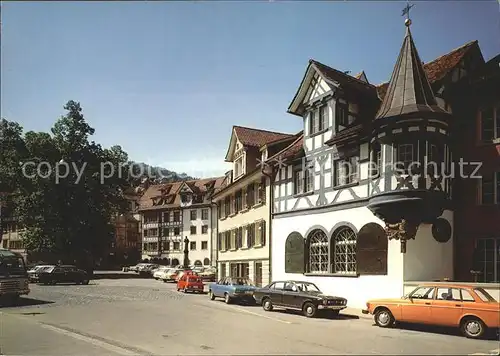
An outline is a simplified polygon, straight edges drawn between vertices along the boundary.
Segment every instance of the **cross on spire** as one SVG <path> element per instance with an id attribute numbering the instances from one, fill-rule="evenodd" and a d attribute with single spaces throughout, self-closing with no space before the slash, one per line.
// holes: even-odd
<path id="1" fill-rule="evenodd" d="M 405 16 L 406 14 L 406 19 L 409 20 L 410 18 L 410 9 L 415 5 L 410 3 L 408 0 L 407 3 L 405 7 L 402 11 L 402 15 L 400 16 Z"/>

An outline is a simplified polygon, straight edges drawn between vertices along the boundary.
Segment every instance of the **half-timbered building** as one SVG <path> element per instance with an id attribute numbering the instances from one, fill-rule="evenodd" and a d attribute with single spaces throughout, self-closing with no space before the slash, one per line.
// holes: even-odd
<path id="1" fill-rule="evenodd" d="M 460 81 L 475 66 L 484 64 L 477 42 L 469 43 L 424 65 L 417 52 L 410 29 L 411 21 L 407 19 L 404 40 L 389 83 L 376 86 L 369 83 L 365 72 L 354 77 L 311 59 L 302 81 L 288 109 L 288 113 L 301 117 L 304 123 L 304 133 L 286 148 L 268 159 L 274 178 L 273 186 L 272 261 L 273 279 L 299 279 L 315 282 L 324 292 L 348 297 L 350 306 L 363 307 L 368 298 L 397 297 L 403 295 L 405 282 L 454 278 L 454 212 L 453 195 L 457 194 L 453 186 L 456 139 L 453 131 L 461 128 L 454 121 L 453 110 L 444 84 Z"/>
<path id="2" fill-rule="evenodd" d="M 140 198 L 139 203 L 142 243 L 142 259 L 156 260 L 164 264 L 176 266 L 184 262 L 185 239 L 188 238 L 188 264 L 199 266 L 211 266 L 215 261 L 215 251 L 212 244 L 216 230 L 216 210 L 212 203 L 211 198 L 221 187 L 224 177 L 218 177 L 195 180 L 183 181 L 149 186 Z"/>

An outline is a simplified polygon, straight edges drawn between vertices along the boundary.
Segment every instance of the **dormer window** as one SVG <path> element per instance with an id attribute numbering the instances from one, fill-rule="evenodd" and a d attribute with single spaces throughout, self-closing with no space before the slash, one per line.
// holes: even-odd
<path id="1" fill-rule="evenodd" d="M 312 135 L 322 131 L 326 129 L 327 128 L 328 116 L 327 111 L 328 107 L 326 104 L 310 112 L 309 130 L 309 134 Z"/>
<path id="2" fill-rule="evenodd" d="M 243 157 L 239 157 L 234 163 L 234 166 L 235 178 L 237 178 L 243 174 Z"/>
<path id="3" fill-rule="evenodd" d="M 183 203 L 187 203 L 191 202 L 192 198 L 192 195 L 189 193 L 183 193 L 185 194 L 181 194 L 181 202 Z"/>

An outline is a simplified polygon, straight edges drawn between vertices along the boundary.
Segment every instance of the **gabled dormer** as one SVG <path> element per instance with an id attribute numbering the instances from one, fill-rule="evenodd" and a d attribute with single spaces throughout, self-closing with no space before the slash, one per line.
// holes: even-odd
<path id="1" fill-rule="evenodd" d="M 192 204 L 193 202 L 193 197 L 194 193 L 193 191 L 186 182 L 183 182 L 179 188 L 178 193 L 180 197 L 180 202 L 181 206 L 187 206 Z"/>
<path id="2" fill-rule="evenodd" d="M 261 148 L 272 143 L 293 137 L 293 135 L 283 133 L 238 126 L 233 126 L 231 137 L 225 161 L 233 164 L 231 183 L 241 178 L 246 174 L 253 171 L 262 165 L 258 163 L 262 161 L 262 153 Z"/>
<path id="3" fill-rule="evenodd" d="M 288 109 L 289 113 L 302 117 L 304 122 L 304 147 L 305 151 L 317 150 L 339 132 L 356 124 L 362 114 L 360 107 L 373 108 L 375 101 L 378 105 L 378 99 L 376 89 L 373 85 L 369 84 L 364 73 L 358 78 L 332 68 L 314 60 L 310 60 L 302 81 Z"/>
<path id="4" fill-rule="evenodd" d="M 225 162 L 231 162 L 233 167 L 232 166 L 233 176 L 233 180 L 236 180 L 245 174 L 246 170 L 246 151 L 244 146 L 239 140 L 234 128 L 233 130 L 230 141 L 229 147 L 227 152 Z"/>

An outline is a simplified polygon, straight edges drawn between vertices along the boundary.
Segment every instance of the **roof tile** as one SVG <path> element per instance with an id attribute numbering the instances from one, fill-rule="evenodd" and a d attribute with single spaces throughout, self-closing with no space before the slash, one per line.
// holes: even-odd
<path id="1" fill-rule="evenodd" d="M 239 126 L 233 126 L 239 141 L 242 145 L 252 147 L 260 147 L 271 142 L 287 138 L 293 137 L 293 134 L 289 134 L 258 129 Z"/>

